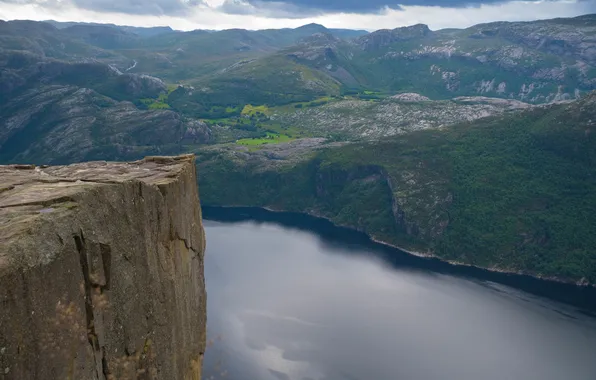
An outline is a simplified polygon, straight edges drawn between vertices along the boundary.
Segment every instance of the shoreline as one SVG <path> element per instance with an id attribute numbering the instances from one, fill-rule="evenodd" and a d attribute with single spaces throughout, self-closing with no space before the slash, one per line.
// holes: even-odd
<path id="1" fill-rule="evenodd" d="M 452 260 L 445 259 L 431 253 L 426 253 L 410 250 L 378 239 L 367 232 L 354 227 L 354 226 L 338 224 L 329 218 L 321 215 L 311 210 L 299 212 L 275 209 L 270 207 L 258 206 L 242 206 L 238 205 L 226 206 L 220 206 L 202 205 L 205 207 L 229 209 L 259 209 L 274 213 L 290 213 L 299 214 L 325 220 L 337 227 L 344 228 L 359 232 L 367 236 L 370 241 L 387 247 L 395 249 L 412 256 L 423 259 L 432 259 L 455 267 L 468 268 L 472 268 L 493 273 L 516 276 L 523 276 L 530 277 L 536 280 L 574 286 L 578 288 L 589 288 L 596 289 L 596 284 L 586 283 L 579 281 L 571 281 L 565 280 L 555 277 L 542 276 L 521 271 L 516 271 L 497 268 L 489 268 Z"/>
<path id="2" fill-rule="evenodd" d="M 516 271 L 497 268 L 489 268 L 454 260 L 448 260 L 430 253 L 425 253 L 408 250 L 404 248 L 379 240 L 369 235 L 364 232 L 373 242 L 399 250 L 413 256 L 425 259 L 434 259 L 453 266 L 462 267 L 473 268 L 489 272 L 517 276 L 527 276 L 538 280 L 551 282 L 568 285 L 576 286 L 579 288 L 596 288 L 596 284 L 568 281 L 555 277 L 541 276 L 521 271 Z"/>

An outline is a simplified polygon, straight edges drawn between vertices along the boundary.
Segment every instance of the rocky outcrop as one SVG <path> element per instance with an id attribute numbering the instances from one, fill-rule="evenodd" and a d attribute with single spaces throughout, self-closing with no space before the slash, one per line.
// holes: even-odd
<path id="1" fill-rule="evenodd" d="M 425 96 L 415 93 L 403 93 L 389 97 L 392 99 L 404 102 L 423 102 L 430 101 L 431 99 Z"/>
<path id="2" fill-rule="evenodd" d="M 186 143 L 207 143 L 211 141 L 212 137 L 212 132 L 208 125 L 204 122 L 199 120 L 191 120 L 187 122 L 186 128 L 183 132 L 181 138 L 181 142 Z"/>
<path id="3" fill-rule="evenodd" d="M 161 93 L 167 91 L 167 86 L 161 79 L 147 75 L 129 74 L 123 74 L 118 77 L 119 85 L 123 88 L 125 93 L 130 94 L 135 97 L 157 97 Z"/>
<path id="4" fill-rule="evenodd" d="M 532 107 L 520 101 L 481 97 L 456 98 L 448 101 L 433 101 L 419 94 L 411 93 L 406 93 L 393 96 L 381 101 L 375 102 L 354 99 L 337 101 L 318 107 L 310 107 L 299 109 L 292 113 L 275 112 L 270 118 L 284 125 L 295 127 L 312 132 L 316 136 L 334 135 L 352 139 L 374 139 L 403 134 L 418 130 L 429 129 L 439 129 L 449 125 L 507 113 L 514 110 Z"/>
<path id="5" fill-rule="evenodd" d="M 359 38 L 356 42 L 362 49 L 368 51 L 378 49 L 396 42 L 409 40 L 431 36 L 432 32 L 427 25 L 420 24 L 410 26 L 397 28 L 392 30 L 387 30 L 385 29 L 374 32 Z"/>
<path id="6" fill-rule="evenodd" d="M 203 353 L 205 348 L 206 297 L 204 284 L 203 261 L 205 243 L 193 156 L 149 157 L 141 161 L 126 163 L 93 162 L 57 167 L 0 166 L 0 379 L 66 379 L 89 380 L 125 379 L 199 379 Z"/>
<path id="7" fill-rule="evenodd" d="M 203 123 L 186 119 L 179 114 L 170 110 L 140 110 L 129 102 L 118 102 L 103 96 L 93 90 L 71 86 L 52 85 L 38 87 L 25 92 L 4 103 L 0 126 L 0 163 L 12 163 L 25 162 L 58 164 L 87 161 L 99 159 L 116 160 L 134 160 L 147 155 L 160 155 L 180 151 L 179 143 L 209 142 L 211 130 Z"/>

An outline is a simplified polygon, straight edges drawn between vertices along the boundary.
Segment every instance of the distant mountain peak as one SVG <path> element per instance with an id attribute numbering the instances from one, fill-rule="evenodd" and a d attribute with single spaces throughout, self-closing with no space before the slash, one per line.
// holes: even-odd
<path id="1" fill-rule="evenodd" d="M 320 24 L 312 23 L 297 27 L 296 30 L 306 30 L 323 31 L 327 31 L 328 29 L 324 26 Z"/>
<path id="2" fill-rule="evenodd" d="M 409 31 L 407 32 L 413 31 L 411 32 L 430 33 L 431 31 L 427 24 L 418 23 L 413 25 L 402 27 L 395 28 L 394 31 Z"/>
<path id="3" fill-rule="evenodd" d="M 391 30 L 385 29 L 379 30 L 364 36 L 360 37 L 358 41 L 361 47 L 365 50 L 371 50 L 394 43 L 394 42 L 426 37 L 432 35 L 433 32 L 430 29 L 427 24 L 416 24 L 416 25 L 401 27 Z"/>

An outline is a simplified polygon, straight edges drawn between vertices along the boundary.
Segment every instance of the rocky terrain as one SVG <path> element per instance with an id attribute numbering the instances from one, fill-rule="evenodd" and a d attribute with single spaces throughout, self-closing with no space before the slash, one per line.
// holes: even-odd
<path id="1" fill-rule="evenodd" d="M 0 111 L 0 157 L 3 162 L 63 163 L 99 159 L 133 159 L 146 154 L 159 154 L 165 151 L 179 150 L 180 143 L 208 142 L 210 132 L 203 123 L 183 118 L 178 113 L 168 110 L 143 111 L 139 109 L 129 102 L 118 102 L 102 95 L 91 89 L 72 86 L 50 85 L 25 91 L 4 104 Z"/>
<path id="2" fill-rule="evenodd" d="M 433 58 L 438 61 L 430 68 L 432 74 L 441 78 L 449 91 L 455 92 L 462 86 L 471 84 L 466 82 L 469 73 L 453 69 L 454 65 L 448 61 L 470 61 L 469 65 L 473 66 L 474 60 L 484 67 L 491 66 L 498 67 L 513 74 L 523 74 L 522 83 L 509 80 L 501 75 L 491 76 L 478 66 L 473 69 L 483 76 L 471 83 L 478 94 L 488 94 L 492 96 L 502 96 L 532 102 L 543 102 L 576 98 L 577 93 L 595 88 L 593 71 L 596 63 L 596 16 L 589 15 L 571 19 L 560 19 L 515 23 L 502 22 L 478 25 L 464 30 L 450 30 L 433 32 L 420 26 L 416 26 L 404 37 L 405 32 L 393 31 L 393 37 L 384 44 L 389 47 L 382 59 L 397 60 L 419 60 Z M 414 40 L 418 45 L 405 50 L 395 43 L 405 39 Z M 362 44 L 367 46 L 367 41 L 383 40 L 382 36 L 373 34 L 360 38 Z M 550 87 L 552 92 L 545 94 L 544 87 Z M 559 87 L 552 87 L 552 83 L 559 83 Z"/>
<path id="3" fill-rule="evenodd" d="M 533 103 L 543 103 L 574 99 L 595 88 L 596 19 L 593 14 L 572 19 L 557 19 L 532 22 L 496 23 L 477 25 L 467 29 L 454 29 L 431 31 L 427 26 L 422 24 L 390 30 L 381 30 L 347 41 L 328 34 L 322 34 L 279 52 L 278 55 L 307 67 L 314 68 L 352 88 L 361 86 L 369 89 L 393 92 L 412 91 L 434 99 L 451 98 L 457 96 L 486 96 L 507 98 Z M 251 64 L 257 67 L 258 61 Z"/>
<path id="4" fill-rule="evenodd" d="M 116 52 L 106 50 L 96 46 L 88 44 L 80 38 L 85 36 L 74 36 L 47 23 L 28 21 L 0 21 L 0 48 L 4 53 L 17 51 L 30 53 L 37 56 L 74 62 L 79 61 L 102 61 L 123 68 L 129 66 L 130 59 Z"/>
<path id="5" fill-rule="evenodd" d="M 153 157 L 130 163 L 89 162 L 67 166 L 39 167 L 22 165 L 0 166 L 0 378 L 5 379 L 77 379 L 86 380 L 129 379 L 200 379 L 206 332 L 206 301 L 203 266 L 205 244 L 193 156 Z"/>
<path id="6" fill-rule="evenodd" d="M 477 97 L 464 97 L 441 101 L 433 101 L 418 94 L 410 94 L 399 95 L 377 102 L 373 102 L 361 100 L 346 100 L 335 102 L 318 107 L 302 109 L 292 113 L 273 113 L 271 119 L 286 125 L 295 126 L 301 130 L 309 131 L 315 135 L 328 136 L 344 139 L 375 139 L 402 134 L 418 130 L 429 129 L 436 129 L 461 122 L 471 121 L 485 117 L 494 116 L 531 107 L 528 103 L 511 100 Z"/>
<path id="7" fill-rule="evenodd" d="M 335 139 L 377 138 L 425 128 L 438 128 L 455 123 L 498 114 L 530 104 L 569 101 L 594 89 L 594 35 L 596 28 L 594 15 L 525 23 L 492 23 L 461 30 L 454 29 L 433 31 L 423 25 L 367 33 L 328 29 L 314 24 L 295 29 L 250 32 L 234 30 L 211 33 L 199 31 L 185 33 L 168 30 L 138 30 L 110 25 L 64 24 L 17 21 L 0 23 L 0 98 L 5 103 L 0 111 L 6 126 L 0 130 L 0 145 L 14 147 L 0 153 L 0 161 L 37 160 L 60 162 L 100 158 L 135 158 L 147 154 L 173 153 L 181 146 L 219 142 L 206 121 L 238 117 L 247 104 L 275 107 L 332 98 L 344 101 L 322 102 L 323 106 L 272 112 L 271 119 L 287 127 L 297 127 L 312 137 L 331 137 Z M 26 131 L 35 139 L 45 137 L 48 129 L 53 130 L 47 142 L 22 143 Z M 81 148 L 72 151 L 56 141 L 80 141 Z M 472 99 L 478 97 L 508 99 L 509 103 Z M 6 141 L 19 130 L 23 131 L 14 144 Z M 66 113 L 62 108 L 67 102 L 78 105 Z M 153 134 L 150 125 L 160 125 Z M 442 101 L 422 104 L 426 99 Z M 28 119 L 33 126 L 31 130 L 25 125 Z M 261 132 L 269 127 L 256 125 Z"/>
<path id="8" fill-rule="evenodd" d="M 594 89 L 596 19 L 593 14 L 575 18 L 512 23 L 502 22 L 478 25 L 465 29 L 431 30 L 423 24 L 370 33 L 332 29 L 313 24 L 294 29 L 258 31 L 230 30 L 210 33 L 205 31 L 178 32 L 167 29 L 135 29 L 111 25 L 42 23 L 19 21 L 0 23 L 0 48 L 3 53 L 23 52 L 47 59 L 56 59 L 71 62 L 104 63 L 116 71 L 158 77 L 170 82 L 184 81 L 209 91 L 198 99 L 196 91 L 190 98 L 202 102 L 218 103 L 227 97 L 229 104 L 236 102 L 252 103 L 262 98 L 274 103 L 274 99 L 263 96 L 271 91 L 293 95 L 281 102 L 300 101 L 300 97 L 314 97 L 338 92 L 337 82 L 346 87 L 393 92 L 414 92 L 435 99 L 446 99 L 458 96 L 484 96 L 508 98 L 531 103 L 542 103 L 573 99 Z"/>

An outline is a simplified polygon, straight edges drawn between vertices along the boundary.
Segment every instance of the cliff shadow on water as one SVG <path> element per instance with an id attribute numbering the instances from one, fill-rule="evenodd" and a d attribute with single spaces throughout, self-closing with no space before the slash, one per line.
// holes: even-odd
<path id="1" fill-rule="evenodd" d="M 202 205 L 203 219 L 227 223 L 242 223 L 247 222 L 276 224 L 289 228 L 311 233 L 318 237 L 323 245 L 332 248 L 341 246 L 341 252 L 347 252 L 351 254 L 372 256 L 379 259 L 391 268 L 416 272 L 433 273 L 455 276 L 468 279 L 484 286 L 489 286 L 494 290 L 499 291 L 497 284 L 504 285 L 527 292 L 531 294 L 564 303 L 578 308 L 581 313 L 596 317 L 596 288 L 579 286 L 540 279 L 526 275 L 499 273 L 475 267 L 450 264 L 435 258 L 428 258 L 418 257 L 390 246 L 373 241 L 367 234 L 349 228 L 337 226 L 325 219 L 299 213 L 269 211 L 261 208 L 245 207 L 218 207 Z"/>

